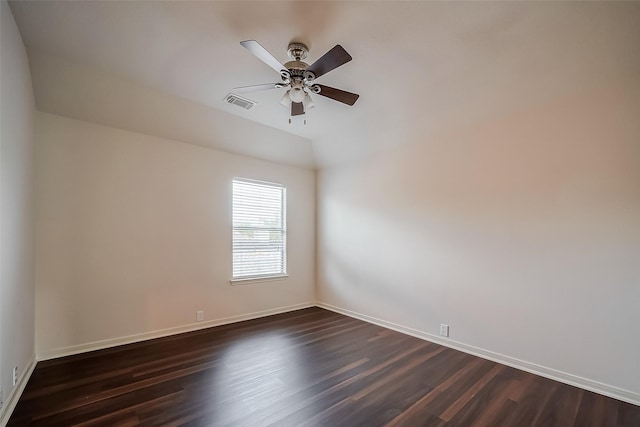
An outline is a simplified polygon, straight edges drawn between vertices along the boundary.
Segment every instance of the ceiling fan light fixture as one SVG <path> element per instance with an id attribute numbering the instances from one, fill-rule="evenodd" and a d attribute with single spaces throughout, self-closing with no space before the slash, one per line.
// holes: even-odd
<path id="1" fill-rule="evenodd" d="M 304 107 L 305 112 L 306 111 L 310 109 L 315 107 L 315 105 L 312 100 L 308 93 L 306 93 L 304 98 L 302 102 Z"/>
<path id="2" fill-rule="evenodd" d="M 289 96 L 292 102 L 296 102 L 297 103 L 302 102 L 307 94 L 306 93 L 302 88 L 298 86 L 293 86 L 289 91 Z"/>

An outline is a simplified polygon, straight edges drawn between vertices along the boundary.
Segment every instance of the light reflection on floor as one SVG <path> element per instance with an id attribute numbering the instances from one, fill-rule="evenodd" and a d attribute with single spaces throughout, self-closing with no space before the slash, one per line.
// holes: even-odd
<path id="1" fill-rule="evenodd" d="M 304 382 L 306 376 L 303 367 L 303 352 L 292 339 L 277 332 L 261 331 L 252 335 L 248 335 L 228 343 L 220 353 L 219 363 L 209 371 L 211 376 L 211 388 L 205 391 L 210 394 L 210 401 L 216 409 L 208 418 L 207 422 L 213 425 L 232 421 L 254 411 L 268 407 Z"/>

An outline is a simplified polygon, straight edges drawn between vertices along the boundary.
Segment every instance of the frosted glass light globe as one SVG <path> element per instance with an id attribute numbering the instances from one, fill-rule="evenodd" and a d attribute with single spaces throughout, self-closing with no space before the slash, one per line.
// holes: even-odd
<path id="1" fill-rule="evenodd" d="M 302 88 L 297 87 L 293 87 L 289 92 L 289 96 L 292 102 L 298 103 L 303 101 L 305 97 L 306 93 Z"/>

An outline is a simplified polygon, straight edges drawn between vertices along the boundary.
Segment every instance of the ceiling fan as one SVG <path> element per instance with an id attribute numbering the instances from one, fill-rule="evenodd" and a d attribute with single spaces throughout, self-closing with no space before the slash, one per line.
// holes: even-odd
<path id="1" fill-rule="evenodd" d="M 281 104 L 290 108 L 291 116 L 303 115 L 306 111 L 314 106 L 309 93 L 321 95 L 351 106 L 357 101 L 359 95 L 354 93 L 315 83 L 316 79 L 352 60 L 352 58 L 341 45 L 336 45 L 311 65 L 302 61 L 308 56 L 308 47 L 301 43 L 289 43 L 287 54 L 291 60 L 284 65 L 255 40 L 240 41 L 240 44 L 265 63 L 280 74 L 281 82 L 271 83 L 233 88 L 240 93 L 246 93 L 279 88 L 288 88 L 281 100 Z"/>

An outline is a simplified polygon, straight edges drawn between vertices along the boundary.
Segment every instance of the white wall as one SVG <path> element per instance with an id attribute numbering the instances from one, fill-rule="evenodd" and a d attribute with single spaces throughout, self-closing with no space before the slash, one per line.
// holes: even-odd
<path id="1" fill-rule="evenodd" d="M 630 399 L 640 400 L 640 153 L 640 81 L 637 76 L 508 116 L 502 119 L 429 140 L 420 141 L 351 166 L 318 172 L 318 301 L 427 333 L 437 335 L 440 322 L 451 326 L 451 340 L 604 384 Z"/>
<path id="2" fill-rule="evenodd" d="M 201 147 L 38 112 L 36 131 L 36 198 L 38 208 L 36 218 L 36 320 L 37 352 L 42 358 L 87 349 L 92 342 L 100 345 L 119 338 L 173 328 L 194 326 L 197 310 L 205 310 L 205 320 L 214 320 L 314 302 L 315 214 L 315 171 L 245 157 Z M 230 286 L 231 268 L 231 181 L 236 176 L 282 183 L 287 186 L 288 218 L 288 280 Z"/>
<path id="3" fill-rule="evenodd" d="M 35 105 L 26 51 L 7 2 L 1 1 L 0 6 L 1 23 L 0 110 L 0 301 L 0 389 L 4 392 L 5 408 L 9 397 L 13 393 L 12 370 L 17 365 L 22 377 L 34 357 L 34 330 L 33 229 L 33 129 L 35 113 Z"/>

